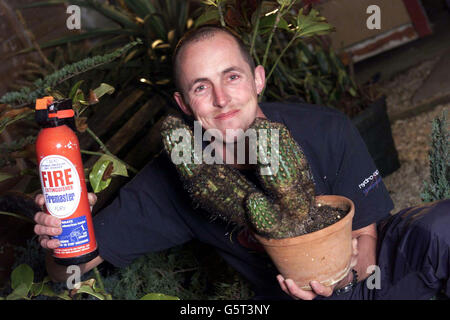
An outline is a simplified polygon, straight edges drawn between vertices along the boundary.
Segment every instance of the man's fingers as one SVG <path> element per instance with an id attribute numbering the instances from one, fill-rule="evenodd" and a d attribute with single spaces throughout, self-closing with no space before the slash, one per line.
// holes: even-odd
<path id="1" fill-rule="evenodd" d="M 54 236 L 58 235 L 62 233 L 62 229 L 57 227 L 49 227 L 37 224 L 36 224 L 34 228 L 35 235 L 36 234 L 41 236 L 45 235 Z"/>
<path id="2" fill-rule="evenodd" d="M 358 242 L 357 238 L 353 238 L 352 241 L 352 250 L 353 248 L 352 255 L 350 264 L 350 268 L 352 268 L 355 266 L 356 266 L 358 259 L 358 254 L 359 252 L 357 246 L 358 246 Z"/>
<path id="3" fill-rule="evenodd" d="M 39 242 L 42 247 L 46 249 L 55 249 L 59 247 L 60 245 L 59 240 L 55 239 L 50 239 L 48 236 L 44 235 L 39 237 Z"/>
<path id="4" fill-rule="evenodd" d="M 357 238 L 353 238 L 352 241 L 353 256 L 354 255 L 358 255 L 358 240 Z"/>
<path id="5" fill-rule="evenodd" d="M 287 288 L 291 296 L 297 297 L 298 299 L 307 300 L 311 300 L 315 298 L 316 294 L 312 291 L 308 291 L 300 289 L 295 283 L 292 279 L 286 279 L 285 282 Z"/>
<path id="6" fill-rule="evenodd" d="M 322 285 L 320 282 L 316 281 L 312 281 L 310 284 L 310 285 L 315 293 L 322 296 L 328 297 L 332 295 L 333 293 L 333 288 Z"/>
<path id="7" fill-rule="evenodd" d="M 34 217 L 34 221 L 39 225 L 54 227 L 60 227 L 61 225 L 61 220 L 57 218 L 43 212 L 37 212 Z"/>
<path id="8" fill-rule="evenodd" d="M 282 275 L 277 275 L 277 277 L 276 277 L 282 290 L 286 293 L 289 294 L 289 292 L 286 286 L 285 281 L 285 280 Z"/>
<path id="9" fill-rule="evenodd" d="M 42 208 L 43 207 L 45 203 L 45 199 L 43 195 L 41 194 L 37 194 L 35 197 L 35 202 L 38 206 Z"/>
<path id="10" fill-rule="evenodd" d="M 95 193 L 88 193 L 88 200 L 91 207 L 94 206 L 97 201 L 97 197 Z"/>

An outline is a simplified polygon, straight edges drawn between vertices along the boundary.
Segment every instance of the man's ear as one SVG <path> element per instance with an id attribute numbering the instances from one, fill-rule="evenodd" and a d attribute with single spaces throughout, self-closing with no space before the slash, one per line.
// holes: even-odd
<path id="1" fill-rule="evenodd" d="M 262 65 L 258 65 L 255 69 L 254 76 L 255 74 L 255 84 L 258 96 L 261 93 L 265 86 L 265 71 L 263 66 Z"/>
<path id="2" fill-rule="evenodd" d="M 174 98 L 180 108 L 183 112 L 184 113 L 190 116 L 192 115 L 192 113 L 189 106 L 185 103 L 182 94 L 179 92 L 175 92 L 174 94 Z"/>

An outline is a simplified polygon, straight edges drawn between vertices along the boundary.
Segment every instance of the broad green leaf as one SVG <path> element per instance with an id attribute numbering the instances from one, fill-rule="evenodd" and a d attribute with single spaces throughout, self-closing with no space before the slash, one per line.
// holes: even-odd
<path id="1" fill-rule="evenodd" d="M 31 287 L 30 292 L 32 296 L 37 296 L 41 294 L 43 294 L 44 288 L 46 284 L 47 283 L 51 280 L 50 279 L 47 275 L 42 282 L 37 283 L 33 283 Z"/>
<path id="2" fill-rule="evenodd" d="M 71 292 L 72 296 L 75 294 L 80 294 L 85 293 L 93 296 L 99 299 L 100 300 L 106 300 L 107 296 L 107 294 L 100 289 L 96 287 L 96 280 L 94 279 L 90 279 L 80 283 L 80 285 L 79 289 L 73 289 Z"/>
<path id="3" fill-rule="evenodd" d="M 87 285 L 83 285 L 76 291 L 76 295 L 77 294 L 85 293 L 95 297 L 100 300 L 106 300 L 106 295 L 93 289 L 91 286 Z"/>
<path id="4" fill-rule="evenodd" d="M 13 300 L 28 299 L 27 294 L 28 296 L 29 288 L 26 283 L 21 283 L 15 288 L 13 292 L 6 297 L 6 300 Z"/>
<path id="5" fill-rule="evenodd" d="M 118 175 L 128 177 L 127 169 L 125 164 L 115 158 L 108 155 L 104 155 L 98 160 L 107 161 L 111 161 L 113 164 L 113 169 L 111 173 L 111 176 L 115 176 Z"/>
<path id="6" fill-rule="evenodd" d="M 30 289 L 30 292 L 31 296 L 36 296 L 40 295 L 42 291 L 44 286 L 44 282 L 39 282 L 41 283 L 33 283 Z"/>
<path id="7" fill-rule="evenodd" d="M 101 157 L 94 165 L 89 175 L 89 180 L 94 192 L 95 193 L 96 193 L 100 192 L 108 187 L 111 181 L 111 178 L 104 180 L 103 179 L 105 172 L 108 168 L 108 166 L 112 164 L 112 161 L 108 160 L 103 160 Z"/>
<path id="8" fill-rule="evenodd" d="M 218 10 L 214 8 L 210 9 L 208 9 L 199 17 L 195 20 L 195 28 L 202 25 L 212 21 L 219 21 L 220 18 Z"/>
<path id="9" fill-rule="evenodd" d="M 73 105 L 75 108 L 79 108 L 81 105 L 85 105 L 86 103 L 84 94 L 82 90 L 80 89 L 78 89 L 75 94 L 72 100 L 73 104 Z"/>
<path id="10" fill-rule="evenodd" d="M 179 300 L 181 299 L 175 296 L 171 296 L 159 293 L 150 293 L 145 295 L 139 300 Z"/>
<path id="11" fill-rule="evenodd" d="M 71 89 L 70 94 L 69 92 L 69 97 L 70 99 L 74 99 L 75 96 L 78 91 L 79 88 L 84 81 L 85 80 L 81 80 L 77 82 Z"/>
<path id="12" fill-rule="evenodd" d="M 334 29 L 330 24 L 326 23 L 324 18 L 319 16 L 317 10 L 312 9 L 306 17 L 303 13 L 303 9 L 301 9 L 297 17 L 297 37 L 307 37 L 317 35 L 323 35 L 330 32 Z"/>
<path id="13" fill-rule="evenodd" d="M 33 282 L 34 278 L 34 273 L 32 269 L 29 265 L 25 264 L 21 264 L 14 269 L 11 274 L 11 285 L 12 289 L 14 289 L 18 288 L 21 284 L 25 284 L 28 293 L 29 290 Z"/>
<path id="14" fill-rule="evenodd" d="M 265 16 L 260 19 L 260 22 L 259 29 L 261 33 L 266 33 L 272 30 L 274 25 L 275 24 L 277 15 L 273 14 L 274 15 Z M 285 30 L 290 31 L 287 21 L 285 19 L 281 18 L 277 26 L 278 29 L 282 29 Z"/>
<path id="15" fill-rule="evenodd" d="M 107 94 L 111 95 L 115 90 L 115 88 L 110 85 L 105 83 L 101 83 L 100 86 L 93 90 L 98 100 L 99 99 L 104 95 Z"/>

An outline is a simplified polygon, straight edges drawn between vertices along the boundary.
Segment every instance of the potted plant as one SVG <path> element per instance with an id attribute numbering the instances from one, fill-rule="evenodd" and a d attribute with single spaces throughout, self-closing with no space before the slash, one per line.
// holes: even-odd
<path id="1" fill-rule="evenodd" d="M 327 286 L 333 285 L 345 277 L 349 271 L 352 251 L 351 236 L 354 205 L 350 199 L 335 195 L 314 196 L 314 184 L 308 163 L 300 147 L 283 124 L 258 117 L 248 130 L 253 130 L 255 139 L 249 142 L 249 153 L 257 151 L 255 170 L 263 190 L 258 188 L 236 169 L 226 164 L 216 163 L 209 164 L 202 159 L 201 146 L 196 146 L 192 129 L 179 116 L 168 116 L 163 122 L 161 134 L 167 154 L 175 165 L 185 188 L 195 205 L 205 210 L 211 219 L 220 218 L 241 227 L 247 226 L 264 247 L 278 269 L 287 278 L 291 278 L 303 289 L 310 290 L 309 281 L 316 280 Z"/>

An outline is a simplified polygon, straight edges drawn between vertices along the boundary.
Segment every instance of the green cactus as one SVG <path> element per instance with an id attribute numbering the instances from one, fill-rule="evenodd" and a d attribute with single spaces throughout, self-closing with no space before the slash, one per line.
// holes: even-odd
<path id="1" fill-rule="evenodd" d="M 260 193 L 249 195 L 247 202 L 248 216 L 251 223 L 258 233 L 270 238 L 284 238 L 291 237 L 306 233 L 305 223 L 311 210 L 314 206 L 314 184 L 309 166 L 303 152 L 288 130 L 283 124 L 257 117 L 249 129 L 253 129 L 257 132 L 256 149 L 258 153 L 257 172 L 262 187 L 271 199 Z M 277 223 L 273 222 L 275 215 Z"/>
<path id="2" fill-rule="evenodd" d="M 191 128 L 180 118 L 176 116 L 168 116 L 163 122 L 161 132 L 165 150 L 170 158 L 175 150 L 175 152 L 181 148 L 187 151 L 189 156 L 175 166 L 183 182 L 184 187 L 188 192 L 195 205 L 205 210 L 210 213 L 212 218 L 218 217 L 230 222 L 233 222 L 239 226 L 245 226 L 247 222 L 245 208 L 245 202 L 248 194 L 256 191 L 256 187 L 251 183 L 237 170 L 229 166 L 222 164 L 206 164 L 201 161 L 201 155 L 195 154 L 194 141 L 194 137 Z M 184 137 L 180 137 L 182 132 Z M 184 131 L 176 131 L 180 129 Z"/>
<path id="3" fill-rule="evenodd" d="M 260 118 L 256 118 L 250 129 L 256 130 L 257 134 L 257 150 L 263 145 L 263 152 L 258 152 L 258 173 L 263 189 L 280 204 L 282 211 L 291 215 L 297 216 L 301 219 L 306 216 L 314 202 L 314 185 L 308 163 L 301 149 L 288 130 L 283 124 Z M 273 160 L 277 160 L 277 164 L 274 169 L 266 170 L 269 166 L 274 167 Z M 275 157 L 271 156 L 275 153 Z"/>
<path id="4" fill-rule="evenodd" d="M 308 163 L 301 149 L 283 124 L 263 119 L 257 118 L 249 128 L 256 131 L 257 143 L 252 147 L 256 147 L 257 157 L 257 173 L 265 193 L 259 190 L 238 171 L 231 166 L 220 164 L 209 165 L 202 162 L 201 157 L 194 152 L 194 139 L 191 128 L 180 118 L 174 116 L 170 116 L 165 119 L 162 128 L 162 134 L 165 150 L 170 157 L 178 151 L 183 150 L 188 153 L 182 160 L 174 162 L 186 189 L 196 205 L 210 213 L 212 217 L 219 217 L 242 226 L 250 224 L 258 234 L 271 238 L 284 238 L 296 236 L 305 233 L 305 223 L 314 203 L 314 185 Z M 181 135 L 179 129 L 185 133 Z"/>

